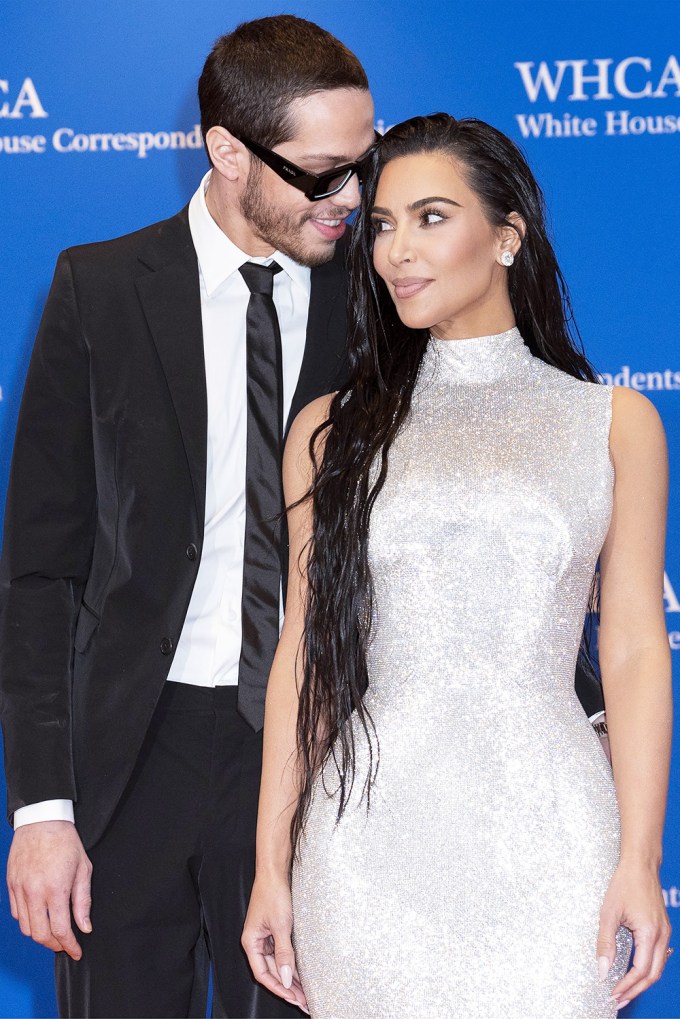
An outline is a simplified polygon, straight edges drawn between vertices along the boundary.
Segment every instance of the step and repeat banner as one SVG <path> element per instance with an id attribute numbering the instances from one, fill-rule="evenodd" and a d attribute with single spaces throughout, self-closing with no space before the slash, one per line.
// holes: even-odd
<path id="1" fill-rule="evenodd" d="M 521 143 L 545 189 L 557 251 L 570 286 L 587 353 L 607 382 L 642 391 L 655 403 L 666 425 L 673 466 L 665 591 L 668 637 L 676 662 L 680 651 L 680 324 L 680 4 L 676 2 L 471 0 L 327 0 L 323 2 L 246 0 L 2 0 L 0 18 L 0 500 L 4 502 L 12 440 L 28 358 L 58 252 L 67 246 L 116 236 L 173 214 L 187 202 L 205 171 L 195 90 L 202 64 L 215 38 L 247 19 L 286 11 L 316 21 L 341 38 L 363 61 L 373 87 L 379 131 L 409 116 L 441 110 L 486 119 Z M 10 918 L 4 882 L 0 891 L 0 1016 L 55 1016 L 51 955 L 22 937 Z M 672 776 L 662 880 L 670 915 L 680 937 L 680 770 Z M 650 1017 L 680 1017 L 680 954 L 675 954 L 662 981 L 623 1014 Z M 12 833 L 6 824 L 0 834 L 2 868 Z"/>

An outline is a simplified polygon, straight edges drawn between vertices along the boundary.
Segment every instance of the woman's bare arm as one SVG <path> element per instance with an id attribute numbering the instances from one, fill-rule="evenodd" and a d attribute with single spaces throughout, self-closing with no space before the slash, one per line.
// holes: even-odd
<path id="1" fill-rule="evenodd" d="M 668 480 L 666 443 L 663 427 L 654 406 L 634 390 L 614 390 L 610 448 L 616 474 L 612 520 L 601 556 L 600 636 L 599 650 L 614 775 L 621 818 L 621 858 L 603 906 L 598 955 L 613 961 L 615 928 L 621 923 L 633 931 L 636 946 L 633 968 L 613 991 L 620 1003 L 630 1000 L 661 976 L 670 930 L 658 880 L 668 782 L 672 716 L 671 667 L 663 604 L 663 573 Z"/>
<path id="2" fill-rule="evenodd" d="M 300 656 L 306 598 L 306 556 L 312 529 L 312 509 L 310 499 L 288 511 L 289 544 L 289 570 L 285 620 L 268 682 L 265 710 L 263 761 L 257 826 L 256 877 L 242 939 L 242 943 L 256 978 L 274 993 L 304 1006 L 305 1002 L 296 969 L 291 940 L 292 910 L 289 885 L 290 848 L 290 826 L 298 796 L 296 725 L 298 709 L 298 692 L 302 677 Z M 319 424 L 326 420 L 331 397 L 323 397 L 310 404 L 298 415 L 291 428 L 284 453 L 283 480 L 286 505 L 291 506 L 308 493 L 312 478 L 312 463 L 309 452 L 309 440 Z M 316 459 L 323 454 L 320 441 L 316 449 Z"/>

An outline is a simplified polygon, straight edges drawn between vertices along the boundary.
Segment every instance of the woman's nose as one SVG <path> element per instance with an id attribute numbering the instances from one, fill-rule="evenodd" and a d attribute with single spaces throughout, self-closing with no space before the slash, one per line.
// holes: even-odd
<path id="1" fill-rule="evenodd" d="M 392 265 L 397 266 L 404 263 L 412 263 L 416 257 L 409 233 L 406 229 L 396 228 L 393 232 L 389 248 L 388 257 Z"/>

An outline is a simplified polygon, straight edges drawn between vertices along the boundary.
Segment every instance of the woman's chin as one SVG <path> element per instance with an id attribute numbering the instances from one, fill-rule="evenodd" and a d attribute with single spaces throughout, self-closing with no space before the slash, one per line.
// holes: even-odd
<path id="1" fill-rule="evenodd" d="M 401 321 L 407 328 L 415 330 L 431 330 L 435 325 L 430 316 L 420 315 L 406 311 L 402 312 L 402 309 L 398 309 L 399 313 L 399 317 Z"/>

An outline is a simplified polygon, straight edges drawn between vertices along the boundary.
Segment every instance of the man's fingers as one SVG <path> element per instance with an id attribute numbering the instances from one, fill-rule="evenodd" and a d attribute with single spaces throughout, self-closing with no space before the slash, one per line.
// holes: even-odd
<path id="1" fill-rule="evenodd" d="M 82 951 L 73 934 L 67 907 L 64 914 L 64 907 L 57 906 L 50 909 L 42 898 L 36 898 L 32 901 L 27 901 L 21 896 L 17 896 L 17 918 L 21 933 L 53 952 L 65 951 L 76 961 L 82 957 Z"/>
<path id="2" fill-rule="evenodd" d="M 10 910 L 12 917 L 16 920 L 18 920 L 18 907 L 16 895 L 11 884 L 8 881 L 8 893 L 10 906 Z"/>
<path id="3" fill-rule="evenodd" d="M 58 947 L 54 951 L 64 951 L 77 962 L 82 956 L 82 950 L 72 930 L 68 899 L 60 896 L 58 900 L 54 900 L 49 906 L 49 919 L 51 934 Z"/>
<path id="4" fill-rule="evenodd" d="M 82 949 L 74 935 L 73 931 L 69 928 L 67 935 L 62 935 L 60 939 L 54 938 L 54 943 L 46 946 L 57 952 L 63 951 L 71 957 L 75 961 L 79 961 L 82 957 Z"/>
<path id="5" fill-rule="evenodd" d="M 51 929 L 49 916 L 46 903 L 42 897 L 28 895 L 26 901 L 28 917 L 27 930 L 20 924 L 21 930 L 39 944 L 53 951 L 61 951 L 61 945 L 54 937 Z"/>
<path id="6" fill-rule="evenodd" d="M 26 894 L 26 901 L 28 912 L 29 936 L 38 943 L 52 951 L 65 951 L 75 960 L 81 959 L 82 951 L 73 933 L 70 922 L 69 899 L 68 889 L 56 888 L 48 889 L 46 893 L 41 887 Z"/>
<path id="7" fill-rule="evenodd" d="M 90 915 L 91 907 L 91 878 L 92 868 L 88 861 L 79 867 L 73 887 L 71 899 L 74 920 L 81 931 L 87 934 L 91 933 L 92 927 Z"/>
<path id="8" fill-rule="evenodd" d="M 22 934 L 28 937 L 31 937 L 31 931 L 28 908 L 24 896 L 18 893 L 16 896 L 16 906 L 17 910 L 16 917 Z"/>
<path id="9" fill-rule="evenodd" d="M 10 893 L 14 896 L 14 907 L 22 933 L 54 951 L 65 951 L 75 960 L 83 955 L 71 925 L 71 900 L 74 904 L 74 914 L 81 929 L 88 931 L 91 865 L 73 823 L 69 821 L 39 821 L 21 827 L 15 832 L 9 854 L 7 870 Z"/>

